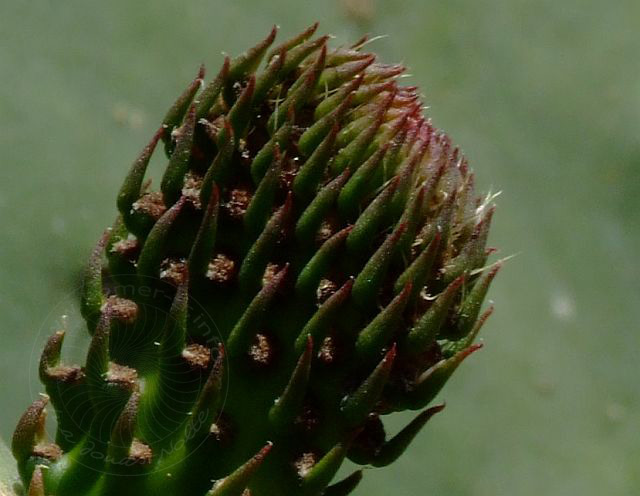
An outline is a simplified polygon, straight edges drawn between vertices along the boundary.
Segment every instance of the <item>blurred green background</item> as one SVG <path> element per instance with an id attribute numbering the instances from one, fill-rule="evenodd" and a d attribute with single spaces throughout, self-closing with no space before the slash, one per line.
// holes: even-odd
<path id="1" fill-rule="evenodd" d="M 640 3 L 636 0 L 601 1 L 591 0 L 370 0 L 172 1 L 4 0 L 0 10 L 0 317 L 0 435 L 7 440 L 21 412 L 40 389 L 36 376 L 37 353 L 64 313 L 69 313 L 69 329 L 78 330 L 71 343 L 80 346 L 84 338 L 74 305 L 73 289 L 81 266 L 94 241 L 115 215 L 115 195 L 128 165 L 152 133 L 170 103 L 204 61 L 213 73 L 222 60 L 222 49 L 234 55 L 259 39 L 276 23 L 282 26 L 281 37 L 293 34 L 316 20 L 340 42 L 353 41 L 365 32 L 389 36 L 369 46 L 388 62 L 406 62 L 412 75 L 408 82 L 421 85 L 436 126 L 446 129 L 467 154 L 484 189 L 502 190 L 491 243 L 505 256 L 516 253 L 491 290 L 498 310 L 484 331 L 485 350 L 467 361 L 442 394 L 449 407 L 434 419 L 405 456 L 389 469 L 367 471 L 359 494 L 371 496 L 455 495 L 492 496 L 639 495 L 640 487 L 640 265 L 637 260 L 640 247 Z M 390 422 L 392 431 L 407 419 L 401 415 Z"/>

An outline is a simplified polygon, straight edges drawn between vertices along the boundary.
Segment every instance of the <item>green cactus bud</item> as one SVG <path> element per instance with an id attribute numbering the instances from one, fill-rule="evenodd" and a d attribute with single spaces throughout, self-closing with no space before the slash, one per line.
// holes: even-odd
<path id="1" fill-rule="evenodd" d="M 47 392 L 25 411 L 14 436 L 12 450 L 28 495 L 333 496 L 352 494 L 363 476 L 360 469 L 339 482 L 332 481 L 345 459 L 381 468 L 394 462 L 442 405 L 428 407 L 452 373 L 476 349 L 475 336 L 493 309 L 482 313 L 483 300 L 500 264 L 487 265 L 487 239 L 494 208 L 475 197 L 473 176 L 457 148 L 423 116 L 416 88 L 400 86 L 401 66 L 383 64 L 362 50 L 362 41 L 351 47 L 328 48 L 329 36 L 316 36 L 317 24 L 272 49 L 276 28 L 260 43 L 234 59 L 226 58 L 217 76 L 205 84 L 203 67 L 166 113 L 161 126 L 133 164 L 117 196 L 118 218 L 92 251 L 84 279 L 81 310 L 92 338 L 84 367 L 66 365 L 61 357 L 65 332 L 57 332 L 48 340 L 40 364 L 40 378 Z M 169 159 L 158 190 L 144 182 L 150 159 L 161 139 Z M 408 409 L 422 410 L 403 430 L 388 439 L 383 423 L 384 416 Z M 48 402 L 58 418 L 55 441 L 48 440 L 43 426 Z"/>

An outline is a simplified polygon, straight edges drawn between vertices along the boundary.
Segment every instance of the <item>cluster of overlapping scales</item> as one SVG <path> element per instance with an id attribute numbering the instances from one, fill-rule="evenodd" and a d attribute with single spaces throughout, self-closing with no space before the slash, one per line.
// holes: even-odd
<path id="1" fill-rule="evenodd" d="M 134 163 L 118 196 L 119 218 L 93 251 L 85 279 L 82 307 L 92 338 L 84 367 L 63 365 L 60 356 L 64 332 L 51 336 L 41 360 L 40 375 L 47 392 L 26 411 L 14 436 L 13 451 L 30 495 L 252 495 L 345 495 L 359 483 L 361 472 L 330 485 L 345 456 L 361 465 L 386 466 L 397 458 L 439 406 L 427 408 L 454 369 L 479 346 L 472 342 L 489 312 L 480 315 L 481 305 L 499 264 L 487 265 L 486 243 L 493 207 L 474 194 L 474 179 L 458 149 L 424 117 L 416 88 L 399 86 L 400 66 L 381 64 L 362 50 L 366 40 L 347 48 L 327 49 L 328 36 L 314 38 L 314 26 L 269 51 L 277 30 L 245 54 L 225 62 L 217 77 L 203 85 L 204 69 L 171 108 L 158 132 Z M 169 159 L 158 191 L 144 180 L 150 156 L 161 139 Z M 386 435 L 380 417 L 395 411 L 425 408 L 412 423 L 391 438 Z M 45 405 L 50 400 L 58 418 L 55 443 L 44 436 Z"/>

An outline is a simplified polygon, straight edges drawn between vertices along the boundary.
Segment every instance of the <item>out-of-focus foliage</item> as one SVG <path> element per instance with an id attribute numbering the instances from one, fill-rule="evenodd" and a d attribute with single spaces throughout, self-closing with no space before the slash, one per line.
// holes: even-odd
<path id="1" fill-rule="evenodd" d="M 374 0 L 189 2 L 129 1 L 4 1 L 0 18 L 0 115 L 2 119 L 0 181 L 0 338 L 0 434 L 7 439 L 19 415 L 38 391 L 35 374 L 38 352 L 65 312 L 69 327 L 82 326 L 73 306 L 77 275 L 93 242 L 116 211 L 112 201 L 125 171 L 159 119 L 201 61 L 217 68 L 223 47 L 235 54 L 277 22 L 290 35 L 317 19 L 342 42 L 352 41 L 364 32 L 389 36 L 375 42 L 375 50 L 388 62 L 401 61 L 412 68 L 413 80 L 423 88 L 435 122 L 463 146 L 482 186 L 502 190 L 492 241 L 506 255 L 517 253 L 491 291 L 499 306 L 484 335 L 487 346 L 454 377 L 443 397 L 449 405 L 398 464 L 384 471 L 367 471 L 361 492 L 370 496 L 434 494 L 459 495 L 627 495 L 640 493 L 637 362 L 640 345 L 639 225 L 640 191 L 640 37 L 637 33 L 640 3 L 630 0 L 607 3 L 590 0 L 541 1 L 509 0 L 472 1 Z"/>

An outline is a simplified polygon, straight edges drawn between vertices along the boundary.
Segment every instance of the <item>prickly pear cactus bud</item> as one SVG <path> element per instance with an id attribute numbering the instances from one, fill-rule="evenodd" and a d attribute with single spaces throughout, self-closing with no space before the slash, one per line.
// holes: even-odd
<path id="1" fill-rule="evenodd" d="M 170 108 L 156 134 L 134 162 L 117 197 L 119 216 L 93 249 L 85 275 L 81 307 L 91 338 L 84 366 L 67 365 L 61 358 L 63 331 L 50 337 L 40 361 L 40 377 L 47 391 L 23 414 L 11 446 L 29 495 L 337 496 L 352 493 L 362 477 L 359 471 L 337 483 L 332 480 L 346 457 L 361 465 L 386 466 L 398 458 L 439 406 L 429 406 L 454 370 L 480 346 L 473 341 L 491 310 L 481 313 L 482 303 L 500 264 L 488 264 L 487 238 L 494 206 L 474 193 L 474 177 L 458 148 L 424 116 L 416 87 L 400 86 L 401 66 L 383 64 L 365 50 L 366 39 L 349 47 L 327 48 L 328 36 L 315 36 L 316 25 L 272 49 L 277 30 L 236 59 L 226 59 L 220 71 L 205 83 L 203 68 Z M 406 410 L 420 410 L 415 419 L 393 437 L 384 433 L 383 416 Z M 157 188 L 144 178 L 153 152 L 163 144 L 167 166 Z M 44 427 L 48 403 L 58 417 L 55 440 L 47 439 Z"/>

